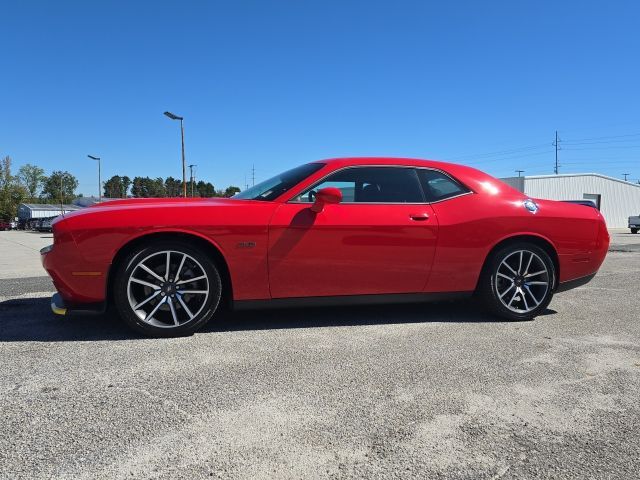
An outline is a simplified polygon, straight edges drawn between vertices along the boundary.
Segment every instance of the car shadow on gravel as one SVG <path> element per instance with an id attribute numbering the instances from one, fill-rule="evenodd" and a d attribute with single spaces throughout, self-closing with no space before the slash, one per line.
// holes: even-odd
<path id="1" fill-rule="evenodd" d="M 303 308 L 253 310 L 234 312 L 221 312 L 201 330 L 199 334 L 219 332 L 333 327 L 437 322 L 456 323 L 511 323 L 481 311 L 474 301 L 453 302 L 341 307 Z M 115 314 L 58 317 L 50 312 L 50 298 L 9 299 L 0 303 L 0 342 L 51 341 L 114 341 L 146 338 L 128 329 Z M 543 315 L 554 315 L 555 311 L 548 309 Z"/>

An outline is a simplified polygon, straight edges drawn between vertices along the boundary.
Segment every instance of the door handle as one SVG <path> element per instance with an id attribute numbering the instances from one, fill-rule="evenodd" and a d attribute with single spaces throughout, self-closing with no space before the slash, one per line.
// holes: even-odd
<path id="1" fill-rule="evenodd" d="M 409 215 L 410 219 L 414 220 L 415 221 L 424 221 L 428 219 L 429 217 L 430 216 L 426 213 L 417 213 L 415 214 L 411 214 Z"/>

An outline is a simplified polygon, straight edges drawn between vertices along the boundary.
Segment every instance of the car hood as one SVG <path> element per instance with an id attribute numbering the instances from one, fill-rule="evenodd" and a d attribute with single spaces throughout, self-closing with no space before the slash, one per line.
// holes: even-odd
<path id="1" fill-rule="evenodd" d="M 62 215 L 53 222 L 54 225 L 63 223 L 80 228 L 100 225 L 152 225 L 180 223 L 185 220 L 200 217 L 205 217 L 210 219 L 237 218 L 245 216 L 244 212 L 248 213 L 253 211 L 273 208 L 273 203 L 253 200 L 244 200 L 229 198 L 138 198 L 107 201 Z"/>

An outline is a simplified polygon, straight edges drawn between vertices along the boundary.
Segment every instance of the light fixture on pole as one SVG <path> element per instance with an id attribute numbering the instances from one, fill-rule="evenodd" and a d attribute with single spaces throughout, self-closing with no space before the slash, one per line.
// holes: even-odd
<path id="1" fill-rule="evenodd" d="M 180 120 L 181 134 L 182 156 L 182 166 L 183 188 L 183 196 L 185 197 L 187 196 L 186 183 L 186 176 L 185 159 L 184 138 L 183 117 L 179 116 L 165 110 L 164 115 L 173 120 Z"/>
<path id="2" fill-rule="evenodd" d="M 99 198 L 99 202 L 103 201 L 102 200 L 102 194 L 101 173 L 101 158 L 99 157 L 94 156 L 90 155 L 87 155 L 89 159 L 96 160 L 98 163 L 98 184 L 99 190 L 98 188 Z"/>

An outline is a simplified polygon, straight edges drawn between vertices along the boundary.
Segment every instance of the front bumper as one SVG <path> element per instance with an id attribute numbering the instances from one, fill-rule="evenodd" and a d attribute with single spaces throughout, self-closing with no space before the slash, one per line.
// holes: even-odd
<path id="1" fill-rule="evenodd" d="M 67 309 L 62 298 L 58 292 L 52 296 L 51 301 L 51 309 L 54 314 L 63 316 L 67 314 Z"/>
<path id="2" fill-rule="evenodd" d="M 106 303 L 104 302 L 84 304 L 72 305 L 67 304 L 59 293 L 55 293 L 51 298 L 51 309 L 53 313 L 60 316 L 83 315 L 98 315 L 106 312 Z"/>

